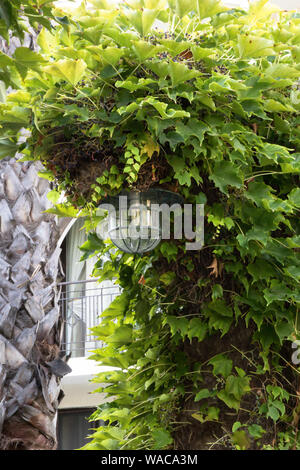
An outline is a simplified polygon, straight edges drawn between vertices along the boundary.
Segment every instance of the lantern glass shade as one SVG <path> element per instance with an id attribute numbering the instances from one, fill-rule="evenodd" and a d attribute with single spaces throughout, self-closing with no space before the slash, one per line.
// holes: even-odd
<path id="1" fill-rule="evenodd" d="M 129 192 L 124 191 L 117 196 L 107 198 L 105 202 L 112 205 L 115 210 L 108 212 L 108 218 L 107 223 L 108 231 L 108 235 L 114 245 L 124 252 L 129 253 L 139 253 L 139 254 L 153 250 L 159 243 L 162 237 L 161 214 L 158 205 L 163 204 L 171 205 L 175 203 L 182 204 L 182 198 L 178 194 L 165 190 L 154 188 L 144 192 L 133 191 Z"/>

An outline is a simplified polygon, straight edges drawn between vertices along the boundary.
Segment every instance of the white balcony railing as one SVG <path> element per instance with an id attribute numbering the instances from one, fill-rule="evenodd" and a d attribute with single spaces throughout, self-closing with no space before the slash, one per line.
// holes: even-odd
<path id="1" fill-rule="evenodd" d="M 98 325 L 100 321 L 99 316 L 109 305 L 112 301 L 120 292 L 120 288 L 109 281 L 105 281 L 99 284 L 94 280 L 82 280 L 84 281 L 64 282 L 57 285 L 61 288 L 60 302 L 61 314 L 64 320 L 64 335 L 62 343 L 61 350 L 74 357 L 84 357 L 90 355 L 90 351 L 102 347 L 102 342 L 97 340 L 89 329 Z"/>

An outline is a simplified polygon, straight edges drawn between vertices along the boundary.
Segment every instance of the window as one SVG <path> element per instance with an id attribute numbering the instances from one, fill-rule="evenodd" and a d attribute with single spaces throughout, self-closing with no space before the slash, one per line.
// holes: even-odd
<path id="1" fill-rule="evenodd" d="M 61 410 L 58 413 L 58 420 L 57 433 L 58 445 L 57 450 L 72 450 L 77 449 L 85 445 L 88 441 L 87 436 L 93 433 L 92 429 L 99 426 L 101 422 L 97 421 L 89 422 L 88 419 L 95 410 L 88 408 L 83 409 Z"/>

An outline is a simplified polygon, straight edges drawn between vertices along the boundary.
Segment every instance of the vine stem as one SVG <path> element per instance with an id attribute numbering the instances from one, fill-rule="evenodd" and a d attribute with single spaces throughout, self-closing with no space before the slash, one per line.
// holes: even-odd
<path id="1" fill-rule="evenodd" d="M 247 359 L 251 364 L 251 366 L 252 364 L 254 368 L 255 367 L 255 363 L 250 359 L 248 358 L 244 352 L 239 350 L 236 346 L 232 345 L 231 346 L 241 354 L 243 358 Z"/>
<path id="2" fill-rule="evenodd" d="M 229 437 L 229 434 L 226 434 L 222 436 L 213 443 L 211 444 L 208 450 L 210 450 L 219 442 L 223 440 L 227 437 Z"/>
<path id="3" fill-rule="evenodd" d="M 153 366 L 151 366 L 145 369 L 143 369 L 135 374 L 134 374 L 127 379 L 127 381 L 131 380 L 132 379 L 138 375 L 150 369 L 158 367 L 166 366 L 170 365 L 167 363 L 165 364 L 156 364 Z M 171 366 L 174 367 L 175 367 L 175 365 Z"/>
<path id="4" fill-rule="evenodd" d="M 270 350 L 271 353 L 272 351 L 272 353 L 277 355 L 278 356 L 287 364 L 298 374 L 300 375 L 300 371 L 296 368 L 288 361 L 281 355 L 277 352 L 273 350 Z"/>

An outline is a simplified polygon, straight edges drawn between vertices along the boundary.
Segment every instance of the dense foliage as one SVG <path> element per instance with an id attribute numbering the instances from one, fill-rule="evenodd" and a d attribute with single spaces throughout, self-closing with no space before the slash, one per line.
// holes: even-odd
<path id="1" fill-rule="evenodd" d="M 107 345 L 92 356 L 101 364 L 115 367 L 112 371 L 99 374 L 96 380 L 114 401 L 99 408 L 93 417 L 108 422 L 108 426 L 98 428 L 86 449 L 141 449 L 300 448 L 298 432 L 299 406 L 299 369 L 292 362 L 292 342 L 299 338 L 298 310 L 299 294 L 299 223 L 300 190 L 298 186 L 299 162 L 299 61 L 300 17 L 294 13 L 274 13 L 263 0 L 251 5 L 249 11 L 227 9 L 214 0 L 151 0 L 131 1 L 115 10 L 104 1 L 94 0 L 92 10 L 81 7 L 52 32 L 45 29 L 39 35 L 40 54 L 31 52 L 31 71 L 19 69 L 20 90 L 10 94 L 0 107 L 1 155 L 17 148 L 28 158 L 42 160 L 46 168 L 43 176 L 51 178 L 57 187 L 50 195 L 55 203 L 62 189 L 68 201 L 52 210 L 59 215 L 91 215 L 86 225 L 91 235 L 82 248 L 85 257 L 99 254 L 94 274 L 101 279 L 114 279 L 122 286 L 122 293 L 101 316 L 101 323 L 93 330 Z M 187 202 L 205 203 L 205 245 L 201 251 L 185 252 L 184 240 L 163 241 L 153 252 L 141 257 L 110 251 L 111 245 L 100 241 L 93 231 L 96 223 L 95 208 L 106 194 L 118 193 L 124 187 L 145 189 L 151 186 L 160 186 L 181 193 Z M 31 136 L 20 146 L 17 141 L 19 129 L 30 128 Z"/>

